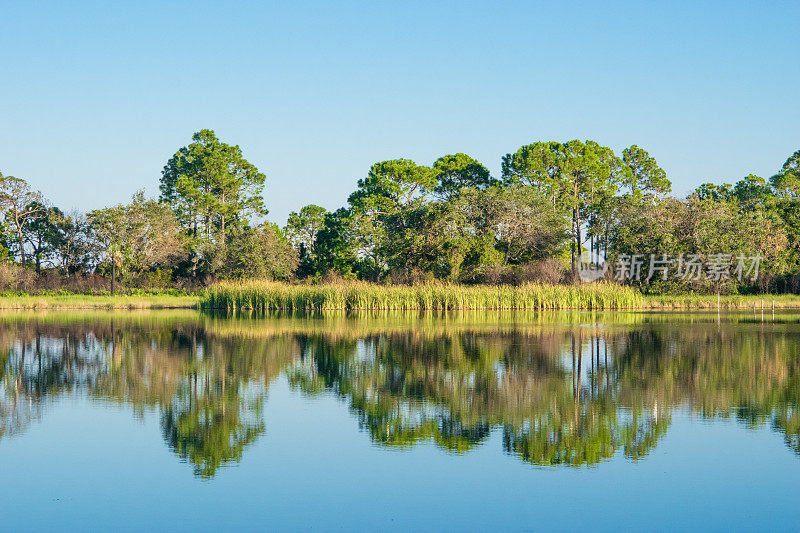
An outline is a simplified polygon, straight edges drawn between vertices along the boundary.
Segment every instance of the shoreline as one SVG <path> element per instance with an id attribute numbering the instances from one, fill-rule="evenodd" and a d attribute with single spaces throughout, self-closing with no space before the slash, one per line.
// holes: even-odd
<path id="1" fill-rule="evenodd" d="M 199 309 L 201 298 L 197 296 L 180 296 L 158 295 L 133 296 L 119 295 L 77 295 L 46 295 L 0 296 L 0 310 L 82 310 L 145 310 L 192 309 Z"/>
<path id="2" fill-rule="evenodd" d="M 515 286 L 508 285 L 476 286 L 429 284 L 410 286 L 385 286 L 362 282 L 347 282 L 313 285 L 292 285 L 260 280 L 252 280 L 241 282 L 220 282 L 207 289 L 200 305 L 205 309 L 268 311 L 379 310 L 411 311 L 478 310 L 620 310 L 765 309 L 800 309 L 800 295 L 700 295 L 696 294 L 674 295 L 644 295 L 636 288 L 607 283 L 575 285 L 550 285 L 534 283 Z"/>
<path id="3" fill-rule="evenodd" d="M 0 310 L 190 310 L 263 312 L 272 311 L 324 312 L 331 311 L 493 311 L 538 310 L 545 311 L 568 310 L 619 311 L 713 311 L 717 310 L 767 312 L 774 310 L 800 310 L 800 295 L 738 295 L 720 296 L 718 304 L 717 295 L 642 295 L 629 288 L 606 286 L 602 288 L 563 286 L 539 286 L 519 288 L 501 287 L 420 286 L 416 287 L 386 287 L 367 284 L 357 284 L 334 287 L 326 285 L 311 286 L 271 284 L 268 291 L 240 287 L 233 292 L 228 286 L 221 292 L 212 286 L 207 295 L 49 295 L 0 296 Z"/>

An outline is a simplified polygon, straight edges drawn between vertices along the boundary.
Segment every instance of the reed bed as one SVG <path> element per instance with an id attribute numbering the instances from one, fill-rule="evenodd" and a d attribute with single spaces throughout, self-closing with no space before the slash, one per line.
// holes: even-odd
<path id="1" fill-rule="evenodd" d="M 640 308 L 643 302 L 643 296 L 635 289 L 609 284 L 591 284 L 574 286 L 533 284 L 518 286 L 473 286 L 432 284 L 412 286 L 385 286 L 361 282 L 315 285 L 291 285 L 267 281 L 252 280 L 243 282 L 221 282 L 208 289 L 201 305 L 207 309 L 273 311 L 282 310 L 305 311 L 340 310 L 393 310 L 400 311 L 423 310 L 527 310 L 588 309 L 599 310 Z"/>
<path id="2" fill-rule="evenodd" d="M 668 310 L 672 309 L 683 310 L 689 309 L 704 310 L 714 310 L 718 308 L 728 310 L 754 310 L 758 312 L 776 309 L 800 309 L 800 295 L 775 295 L 771 294 L 749 295 L 723 295 L 719 297 L 712 295 L 688 294 L 684 295 L 649 295 L 644 297 L 643 309 L 658 310 Z"/>

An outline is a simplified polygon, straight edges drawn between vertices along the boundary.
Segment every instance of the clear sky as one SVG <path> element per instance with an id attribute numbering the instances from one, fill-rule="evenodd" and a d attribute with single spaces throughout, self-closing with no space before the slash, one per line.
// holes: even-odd
<path id="1" fill-rule="evenodd" d="M 279 4 L 232 2 L 5 2 L 0 5 L 0 172 L 27 179 L 59 207 L 86 210 L 126 201 L 137 188 L 156 196 L 162 165 L 201 128 L 212 128 L 224 141 L 241 146 L 246 157 L 268 175 L 265 197 L 272 221 L 283 223 L 288 213 L 312 202 L 331 209 L 341 205 L 373 162 L 402 156 L 427 165 L 445 153 L 465 152 L 479 159 L 497 176 L 502 155 L 535 140 L 593 139 L 618 151 L 634 142 L 656 156 L 681 195 L 704 181 L 734 181 L 750 173 L 770 177 L 800 144 L 800 2 L 529 2 L 512 3 L 430 2 L 286 2 Z"/>

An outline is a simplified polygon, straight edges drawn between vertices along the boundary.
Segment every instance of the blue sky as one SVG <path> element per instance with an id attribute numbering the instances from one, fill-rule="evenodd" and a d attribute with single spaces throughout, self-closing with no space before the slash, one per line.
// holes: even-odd
<path id="1" fill-rule="evenodd" d="M 800 31 L 800 2 L 680 2 L 604 2 L 436 3 L 318 2 L 255 3 L 149 2 L 4 3 L 0 8 L 0 172 L 26 178 L 57 206 L 85 210 L 125 201 L 138 188 L 157 196 L 160 172 L 166 160 L 200 128 L 213 128 L 224 141 L 242 146 L 245 156 L 267 174 L 266 200 L 271 220 L 283 223 L 288 212 L 311 202 L 333 209 L 341 205 L 373 162 L 404 156 L 426 165 L 445 153 L 468 152 L 498 174 L 502 155 L 535 140 L 593 139 L 618 151 L 634 142 L 650 151 L 661 163 L 681 195 L 704 181 L 734 181 L 752 172 L 768 178 L 800 144 Z"/>

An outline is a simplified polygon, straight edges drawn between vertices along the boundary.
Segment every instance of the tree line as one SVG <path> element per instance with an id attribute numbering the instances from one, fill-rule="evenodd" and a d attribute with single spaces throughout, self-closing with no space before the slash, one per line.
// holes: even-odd
<path id="1" fill-rule="evenodd" d="M 0 207 L 2 211 L 0 284 L 2 289 L 63 288 L 113 291 L 115 283 L 131 288 L 199 287 L 220 279 L 263 278 L 281 280 L 357 279 L 385 283 L 415 283 L 439 280 L 454 283 L 577 283 L 582 252 L 590 251 L 610 263 L 625 255 L 758 255 L 764 260 L 758 280 L 715 279 L 677 279 L 625 280 L 651 292 L 710 290 L 728 292 L 800 292 L 800 150 L 791 155 L 773 177 L 746 176 L 732 184 L 704 183 L 685 198 L 674 198 L 666 172 L 646 150 L 633 144 L 618 154 L 594 141 L 538 141 L 503 156 L 500 176 L 492 176 L 484 164 L 464 153 L 441 156 L 429 167 L 404 158 L 374 163 L 343 206 L 333 212 L 312 204 L 290 214 L 284 227 L 263 221 L 265 174 L 244 158 L 240 147 L 222 142 L 212 130 L 200 130 L 168 160 L 161 174 L 159 198 L 147 198 L 139 191 L 127 203 L 83 213 L 61 211 L 22 179 L 0 174 Z"/>

